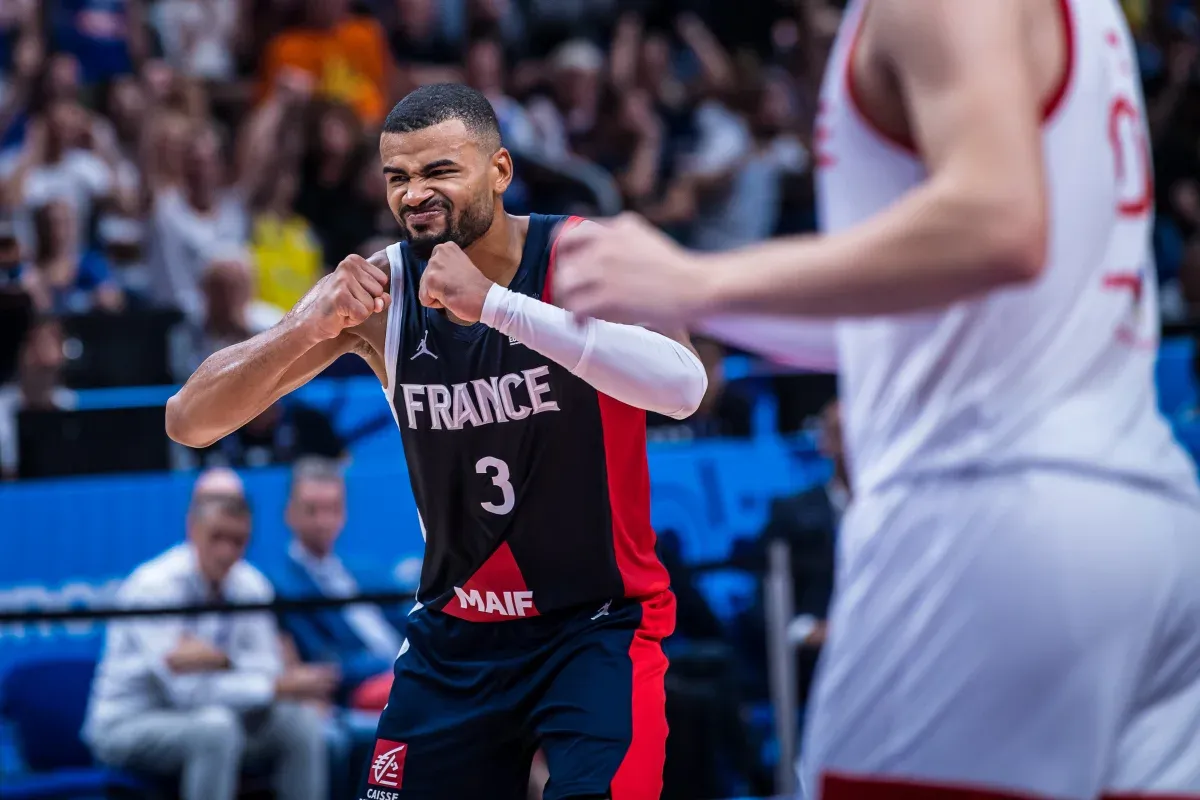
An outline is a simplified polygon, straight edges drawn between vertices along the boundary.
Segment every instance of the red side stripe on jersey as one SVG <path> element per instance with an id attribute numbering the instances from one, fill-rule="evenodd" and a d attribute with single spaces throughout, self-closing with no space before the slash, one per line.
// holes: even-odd
<path id="1" fill-rule="evenodd" d="M 880 138 L 912 155 L 918 155 L 915 144 L 910 137 L 897 135 L 882 129 L 867 113 L 859 91 L 854 80 L 854 61 L 860 42 L 869 3 L 865 3 L 855 23 L 856 28 L 853 34 L 848 54 L 844 63 L 844 83 L 849 103 L 863 123 Z M 1076 67 L 1077 56 L 1073 12 L 1070 0 L 1059 0 L 1060 17 L 1062 22 L 1062 29 L 1065 64 L 1059 83 L 1043 104 L 1041 118 L 1043 123 L 1048 122 L 1062 106 L 1068 92 Z"/>
<path id="2" fill-rule="evenodd" d="M 552 244 L 543 285 L 541 299 L 548 304 L 553 304 L 553 274 L 559 243 L 563 235 L 584 221 L 582 217 L 570 216 L 560 224 L 559 229 L 553 233 L 555 238 Z"/>
<path id="3" fill-rule="evenodd" d="M 650 483 L 646 450 L 645 412 L 597 392 L 604 444 L 615 561 L 622 578 L 626 597 L 646 597 L 665 590 L 669 585 L 669 578 L 655 551 L 656 535 L 650 523 Z M 561 225 L 550 252 L 542 298 L 544 302 L 552 303 L 552 283 L 558 245 L 564 233 L 584 221 L 579 217 L 570 217 Z"/>
<path id="4" fill-rule="evenodd" d="M 622 578 L 626 597 L 643 597 L 663 591 L 669 586 L 669 578 L 655 551 L 656 535 L 650 523 L 650 481 L 647 456 L 645 412 L 597 392 L 604 442 L 615 561 Z"/>
<path id="5" fill-rule="evenodd" d="M 469 621 L 484 622 L 498 622 L 538 616 L 539 614 L 527 585 L 508 543 L 504 541 L 468 580 L 463 587 L 456 588 L 455 597 L 450 599 L 443 609 L 444 613 Z"/>
<path id="6" fill-rule="evenodd" d="M 675 600 L 672 592 L 665 592 L 642 603 L 642 619 L 629 647 L 629 656 L 632 668 L 632 686 L 631 709 L 632 727 L 630 744 L 610 786 L 611 800 L 658 800 L 662 792 L 668 728 L 666 716 L 665 676 L 669 664 L 661 645 L 662 640 L 673 632 L 675 616 Z"/>

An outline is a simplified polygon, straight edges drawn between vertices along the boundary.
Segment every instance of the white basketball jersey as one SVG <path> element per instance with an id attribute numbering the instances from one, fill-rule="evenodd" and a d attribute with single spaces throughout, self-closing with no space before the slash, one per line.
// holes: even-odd
<path id="1" fill-rule="evenodd" d="M 1195 468 L 1157 410 L 1153 373 L 1160 325 L 1150 239 L 1153 216 L 1149 137 L 1132 39 L 1117 0 L 1062 0 L 1070 65 L 1063 91 L 1047 109 L 1043 139 L 1049 194 L 1050 230 L 1047 267 L 1036 282 L 931 312 L 838 322 L 838 353 L 849 457 L 856 490 L 868 491 L 892 480 L 936 474 L 1042 465 L 1101 472 L 1197 497 Z M 827 70 L 817 126 L 819 213 L 825 231 L 841 231 L 883 210 L 926 178 L 924 167 L 914 153 L 875 130 L 854 105 L 847 66 L 867 0 L 850 0 Z"/>

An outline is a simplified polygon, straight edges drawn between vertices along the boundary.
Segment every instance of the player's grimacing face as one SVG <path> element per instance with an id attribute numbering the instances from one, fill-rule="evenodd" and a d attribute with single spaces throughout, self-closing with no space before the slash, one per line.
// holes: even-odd
<path id="1" fill-rule="evenodd" d="M 427 260 L 436 244 L 453 242 L 464 249 L 485 234 L 493 222 L 497 196 L 505 190 L 512 172 L 507 151 L 485 152 L 460 120 L 451 120 L 422 130 L 405 133 L 385 133 L 381 136 L 380 151 L 387 187 L 388 204 L 414 254 Z"/>

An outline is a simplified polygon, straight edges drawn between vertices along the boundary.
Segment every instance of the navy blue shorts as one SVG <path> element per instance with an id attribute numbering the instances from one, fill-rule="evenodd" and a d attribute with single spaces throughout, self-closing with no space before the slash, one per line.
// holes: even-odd
<path id="1" fill-rule="evenodd" d="M 550 778 L 544 800 L 610 796 L 615 800 L 659 800 L 667 736 L 664 678 L 668 664 L 660 643 L 674 629 L 675 597 L 668 591 L 644 601 L 620 599 L 601 607 L 494 623 L 469 622 L 425 607 L 409 616 L 406 645 L 396 662 L 389 701 L 380 719 L 372 760 L 360 785 L 359 800 L 525 800 L 532 759 L 539 747 L 546 757 Z"/>

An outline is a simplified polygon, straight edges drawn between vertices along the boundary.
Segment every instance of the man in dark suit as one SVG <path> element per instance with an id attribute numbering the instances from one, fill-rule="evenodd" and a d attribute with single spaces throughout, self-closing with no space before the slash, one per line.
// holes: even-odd
<path id="1" fill-rule="evenodd" d="M 363 586 L 363 579 L 352 574 L 333 550 L 346 522 L 346 488 L 338 463 L 323 458 L 307 457 L 295 462 L 285 520 L 293 535 L 283 569 L 271 577 L 280 596 L 349 598 L 363 592 L 395 587 Z M 342 678 L 338 699 L 345 703 L 365 680 L 390 673 L 403 642 L 403 616 L 398 609 L 387 610 L 372 604 L 356 604 L 336 608 L 285 614 L 281 624 L 292 637 L 299 657 L 306 662 L 334 663 L 340 667 Z"/>
<path id="2" fill-rule="evenodd" d="M 772 501 L 769 521 L 758 538 L 735 545 L 733 561 L 756 572 L 766 569 L 766 551 L 770 542 L 779 539 L 787 542 L 790 548 L 796 616 L 788 627 L 789 639 L 801 650 L 799 662 L 799 699 L 803 703 L 806 699 L 817 654 L 825 638 L 827 614 L 833 590 L 836 532 L 850 500 L 850 489 L 842 441 L 840 407 L 835 399 L 822 410 L 819 446 L 823 454 L 832 462 L 833 474 L 827 483 Z M 746 612 L 742 626 L 746 631 L 748 652 L 765 653 L 764 612 L 761 594 Z M 757 665 L 761 687 L 765 691 L 766 667 L 764 660 Z"/>

